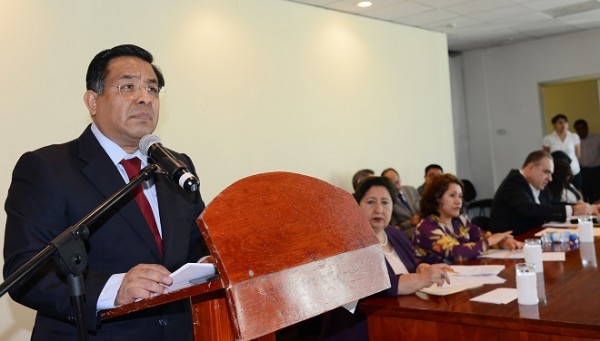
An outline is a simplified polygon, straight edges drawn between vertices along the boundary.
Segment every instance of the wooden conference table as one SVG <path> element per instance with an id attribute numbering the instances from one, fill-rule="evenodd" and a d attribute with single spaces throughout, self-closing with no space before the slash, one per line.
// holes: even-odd
<path id="1" fill-rule="evenodd" d="M 435 296 L 420 293 L 406 296 L 369 298 L 361 303 L 360 308 L 367 316 L 370 340 L 585 340 L 600 339 L 600 271 L 597 264 L 597 257 L 600 253 L 600 240 L 596 238 L 595 243 L 587 243 L 570 247 L 565 256 L 565 261 L 544 262 L 543 285 L 538 285 L 539 304 L 531 306 L 519 305 L 516 300 L 504 305 L 474 302 L 470 299 L 500 287 L 515 287 L 515 264 L 524 260 L 477 260 L 462 264 L 503 264 L 507 267 L 498 275 L 506 280 L 505 284 L 489 285 L 445 296 Z M 558 244 L 553 244 L 553 249 L 560 248 L 569 248 Z M 532 236 L 533 232 L 529 236 L 519 236 L 520 240 Z"/>

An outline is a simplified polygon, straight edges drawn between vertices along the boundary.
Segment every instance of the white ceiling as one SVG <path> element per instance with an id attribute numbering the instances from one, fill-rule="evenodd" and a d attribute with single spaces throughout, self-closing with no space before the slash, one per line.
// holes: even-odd
<path id="1" fill-rule="evenodd" d="M 361 0 L 287 0 L 354 14 L 406 25 L 418 27 L 447 34 L 449 51 L 462 51 L 507 44 L 554 35 L 600 27 L 600 0 L 594 0 L 394 0 L 371 0 L 373 6 L 366 8 L 361 8 L 355 5 Z"/>

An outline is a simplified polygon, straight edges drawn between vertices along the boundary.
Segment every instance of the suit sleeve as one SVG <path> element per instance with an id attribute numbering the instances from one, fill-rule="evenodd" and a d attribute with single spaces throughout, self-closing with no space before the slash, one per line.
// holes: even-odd
<path id="1" fill-rule="evenodd" d="M 514 212 L 523 217 L 525 217 L 542 222 L 555 221 L 564 221 L 566 218 L 566 211 L 564 206 L 547 204 L 537 204 L 531 197 L 528 191 L 524 186 L 513 181 L 507 184 L 503 194 L 503 202 Z"/>
<path id="2" fill-rule="evenodd" d="M 53 171 L 42 158 L 34 153 L 26 153 L 20 159 L 15 167 L 5 206 L 7 216 L 4 251 L 5 262 L 3 272 L 6 278 L 34 256 L 69 226 L 65 195 Z M 49 260 L 37 271 L 31 274 L 31 278 L 25 280 L 11 288 L 9 293 L 14 300 L 43 314 L 67 321 L 74 320 L 66 284 L 66 276 L 62 274 L 53 261 Z M 100 290 L 110 275 L 109 273 L 95 272 L 87 272 L 85 277 L 86 295 L 90 300 Z"/>

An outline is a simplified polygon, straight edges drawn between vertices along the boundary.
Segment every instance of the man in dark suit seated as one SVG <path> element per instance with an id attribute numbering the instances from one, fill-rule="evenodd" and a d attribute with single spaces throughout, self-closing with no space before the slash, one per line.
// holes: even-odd
<path id="1" fill-rule="evenodd" d="M 397 171 L 392 168 L 387 168 L 382 172 L 381 176 L 386 177 L 394 184 L 398 194 L 398 199 L 395 203 L 393 208 L 391 224 L 397 227 L 404 232 L 408 239 L 411 240 L 416 226 L 420 222 L 419 207 L 420 196 L 415 188 L 411 186 L 401 186 L 401 179 Z"/>
<path id="2" fill-rule="evenodd" d="M 149 52 L 135 45 L 120 45 L 97 54 L 88 67 L 84 100 L 93 121 L 77 139 L 61 144 L 52 145 L 24 154 L 15 167 L 5 206 L 7 214 L 4 251 L 4 277 L 12 274 L 62 232 L 76 223 L 124 186 L 148 161 L 138 149 L 140 139 L 155 130 L 159 116 L 160 91 L 164 84 L 162 73 L 152 62 L 153 58 Z M 207 251 L 195 221 L 205 207 L 199 191 L 188 193 L 158 173 L 142 184 L 130 195 L 90 226 L 90 237 L 86 243 L 88 263 L 84 273 L 85 297 L 84 313 L 89 340 L 191 340 L 193 336 L 190 301 L 175 302 L 101 322 L 97 311 L 129 303 L 163 293 L 172 282 L 169 274 L 186 263 L 197 261 Z M 74 313 L 70 306 L 66 277 L 53 262 L 49 262 L 21 285 L 11 288 L 10 295 L 16 301 L 37 311 L 31 340 L 77 340 L 78 331 L 74 323 Z M 193 173 L 194 167 L 188 156 L 172 152 Z"/>
<path id="3" fill-rule="evenodd" d="M 553 157 L 545 151 L 534 151 L 528 155 L 521 169 L 515 169 L 511 170 L 496 192 L 491 210 L 491 231 L 495 233 L 512 230 L 515 236 L 526 232 L 532 228 L 538 227 L 547 222 L 552 221 L 564 222 L 568 216 L 574 215 L 597 214 L 597 207 L 582 202 L 571 205 L 563 205 L 553 202 L 550 192 L 545 186 L 552 180 L 552 174 L 554 170 Z"/>

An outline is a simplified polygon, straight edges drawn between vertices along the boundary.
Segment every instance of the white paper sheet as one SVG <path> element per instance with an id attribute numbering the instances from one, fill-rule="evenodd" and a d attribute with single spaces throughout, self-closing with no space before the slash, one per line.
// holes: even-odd
<path id="1" fill-rule="evenodd" d="M 540 237 L 544 234 L 546 233 L 555 232 L 563 232 L 567 231 L 573 234 L 577 235 L 577 229 L 575 229 L 567 228 L 569 229 L 552 227 L 548 227 L 536 233 L 535 236 Z M 594 227 L 593 229 L 594 237 L 600 237 L 600 228 L 598 227 Z M 555 226 L 557 225 L 553 225 L 551 226 Z"/>
<path id="2" fill-rule="evenodd" d="M 187 263 L 178 269 L 169 276 L 173 278 L 173 284 L 167 288 L 167 292 L 171 292 L 185 288 L 205 281 L 214 275 L 216 271 L 213 263 Z"/>
<path id="3" fill-rule="evenodd" d="M 517 299 L 517 288 L 498 288 L 493 290 L 479 296 L 472 298 L 471 301 L 481 302 L 485 303 L 502 304 L 506 304 L 516 299 Z"/>
<path id="4" fill-rule="evenodd" d="M 578 225 L 568 222 L 549 222 L 544 224 L 543 223 L 542 227 L 548 227 L 553 228 L 551 227 L 558 228 L 563 228 L 558 230 L 563 230 L 566 228 L 576 227 Z"/>
<path id="5" fill-rule="evenodd" d="M 355 311 L 358 303 L 358 299 L 357 301 L 353 301 L 342 306 L 344 308 L 350 312 L 350 313 L 354 314 Z"/>
<path id="6" fill-rule="evenodd" d="M 452 265 L 451 267 L 457 274 L 450 273 L 450 275 L 455 276 L 459 275 L 462 276 L 470 276 L 491 275 L 496 275 L 500 273 L 506 267 L 503 265 L 474 265 L 470 266 L 460 265 Z"/>
<path id="7" fill-rule="evenodd" d="M 478 258 L 499 259 L 524 259 L 524 253 L 523 249 L 514 251 L 499 249 L 488 250 L 488 253 L 478 256 Z M 542 252 L 542 261 L 565 261 L 565 252 Z"/>
<path id="8" fill-rule="evenodd" d="M 418 291 L 423 292 L 432 295 L 439 296 L 443 296 L 453 294 L 462 291 L 482 286 L 483 284 L 458 285 L 450 286 L 444 286 L 440 287 L 435 284 L 431 286 Z"/>
<path id="9" fill-rule="evenodd" d="M 565 261 L 565 252 L 543 252 L 542 255 L 542 260 L 545 261 Z"/>
<path id="10" fill-rule="evenodd" d="M 559 222 L 553 221 L 543 224 L 542 227 L 559 227 L 563 228 L 576 227 L 577 225 L 577 221 L 581 218 L 589 219 L 591 217 L 589 216 L 570 216 L 564 221 L 566 222 Z M 594 223 L 600 221 L 600 217 L 596 216 L 591 216 L 593 219 Z"/>
<path id="11" fill-rule="evenodd" d="M 506 280 L 496 275 L 504 269 L 504 265 L 481 265 L 469 266 L 455 265 L 450 267 L 457 273 L 449 273 L 447 274 L 451 284 L 445 283 L 441 286 L 435 284 L 429 287 L 421 289 L 420 291 L 433 295 L 443 296 L 474 288 L 479 287 L 485 284 L 502 284 Z"/>
<path id="12" fill-rule="evenodd" d="M 524 252 L 521 248 L 521 250 L 513 250 L 515 251 L 500 249 L 491 249 L 486 253 L 478 256 L 478 258 L 501 259 L 524 259 Z"/>

